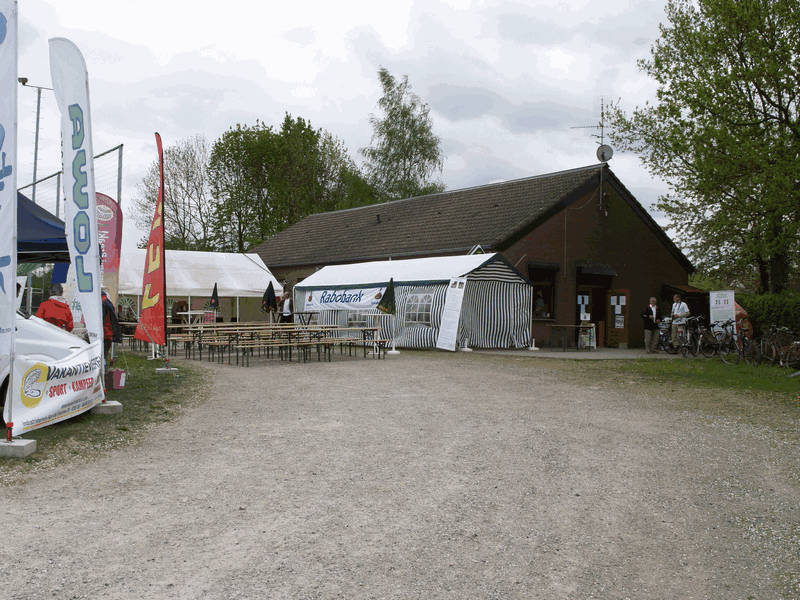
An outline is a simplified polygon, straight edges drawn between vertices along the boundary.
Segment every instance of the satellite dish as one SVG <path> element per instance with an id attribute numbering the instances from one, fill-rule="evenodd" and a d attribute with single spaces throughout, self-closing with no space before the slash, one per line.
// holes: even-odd
<path id="1" fill-rule="evenodd" d="M 613 154 L 613 149 L 609 145 L 603 144 L 598 147 L 596 154 L 597 158 L 602 162 L 607 162 L 612 158 Z"/>

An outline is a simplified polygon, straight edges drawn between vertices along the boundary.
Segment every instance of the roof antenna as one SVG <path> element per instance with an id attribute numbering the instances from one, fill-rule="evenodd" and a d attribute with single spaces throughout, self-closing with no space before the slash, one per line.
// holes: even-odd
<path id="1" fill-rule="evenodd" d="M 600 106 L 600 120 L 597 125 L 575 126 L 569 128 L 574 129 L 599 129 L 599 135 L 596 133 L 592 136 L 599 140 L 600 144 L 596 151 L 596 155 L 599 161 L 606 164 L 613 156 L 613 149 L 608 145 L 604 143 L 604 131 L 607 126 L 605 122 L 605 112 L 604 99 L 601 95 Z"/>
<path id="2" fill-rule="evenodd" d="M 607 207 L 604 203 L 603 182 L 603 173 L 608 161 L 613 157 L 613 149 L 608 145 L 604 143 L 604 131 L 606 127 L 605 118 L 605 112 L 604 99 L 601 95 L 600 104 L 600 122 L 596 125 L 578 126 L 570 127 L 573 129 L 599 129 L 599 135 L 596 133 L 592 136 L 599 140 L 600 144 L 596 151 L 596 155 L 598 159 L 602 164 L 600 171 L 600 192 L 599 209 L 606 217 L 608 213 Z"/>

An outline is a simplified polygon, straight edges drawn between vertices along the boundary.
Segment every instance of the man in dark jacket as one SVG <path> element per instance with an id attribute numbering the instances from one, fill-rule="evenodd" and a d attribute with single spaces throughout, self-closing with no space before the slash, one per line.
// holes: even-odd
<path id="1" fill-rule="evenodd" d="M 655 297 L 651 297 L 648 306 L 642 311 L 641 316 L 643 318 L 644 332 L 644 342 L 647 353 L 655 353 L 658 340 L 658 325 L 663 318 Z"/>
<path id="2" fill-rule="evenodd" d="M 117 343 L 122 342 L 121 334 L 121 330 L 114 306 L 108 297 L 107 292 L 104 288 L 101 293 L 103 313 L 104 345 L 104 359 L 107 359 L 108 352 L 112 345 L 112 342 Z"/>

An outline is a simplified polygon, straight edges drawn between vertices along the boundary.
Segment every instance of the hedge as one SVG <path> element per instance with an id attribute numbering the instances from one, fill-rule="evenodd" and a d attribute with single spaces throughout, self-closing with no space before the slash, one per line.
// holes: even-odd
<path id="1" fill-rule="evenodd" d="M 748 312 L 749 318 L 758 336 L 772 325 L 784 326 L 796 333 L 800 333 L 800 292 L 784 292 L 780 294 L 770 294 L 756 295 L 741 293 L 736 293 L 736 301 Z"/>

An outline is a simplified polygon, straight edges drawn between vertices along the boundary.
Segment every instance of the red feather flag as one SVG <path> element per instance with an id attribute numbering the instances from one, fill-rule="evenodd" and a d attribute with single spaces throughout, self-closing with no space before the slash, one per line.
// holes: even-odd
<path id="1" fill-rule="evenodd" d="M 162 142 L 159 134 L 155 133 L 159 159 L 160 179 L 158 194 L 155 211 L 147 246 L 144 269 L 141 309 L 139 321 L 134 335 L 136 339 L 161 345 L 166 345 L 166 295 L 163 209 L 163 197 L 164 179 Z"/>

